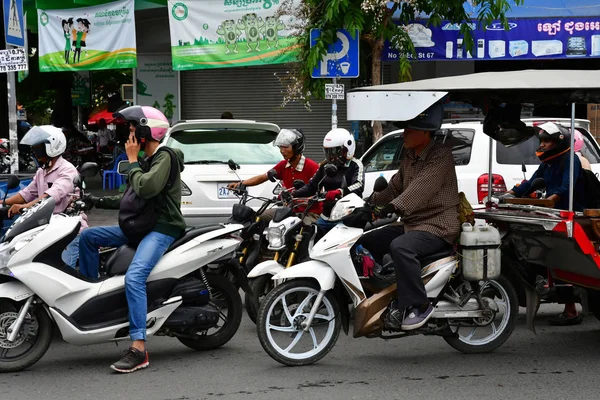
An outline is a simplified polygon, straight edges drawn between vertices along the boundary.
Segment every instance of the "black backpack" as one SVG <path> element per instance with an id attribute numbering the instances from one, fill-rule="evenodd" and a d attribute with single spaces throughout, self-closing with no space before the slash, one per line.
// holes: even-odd
<path id="1" fill-rule="evenodd" d="M 119 226 L 131 244 L 139 244 L 143 238 L 153 230 L 157 224 L 160 207 L 164 205 L 166 193 L 173 185 L 179 168 L 176 155 L 169 147 L 160 147 L 153 157 L 161 151 L 165 151 L 169 154 L 171 161 L 171 166 L 169 176 L 165 187 L 158 195 L 151 199 L 144 199 L 138 196 L 128 182 L 128 184 L 120 202 L 119 217 Z M 148 161 L 148 169 L 151 162 L 151 158 Z"/>
<path id="2" fill-rule="evenodd" d="M 585 197 L 583 206 L 587 209 L 600 209 L 600 181 L 594 172 L 583 168 L 578 180 L 583 180 Z M 559 171 L 563 172 L 565 167 L 567 167 L 566 162 L 567 158 L 565 156 L 560 162 Z M 546 167 L 546 164 L 544 164 L 542 170 L 542 174 Z"/>

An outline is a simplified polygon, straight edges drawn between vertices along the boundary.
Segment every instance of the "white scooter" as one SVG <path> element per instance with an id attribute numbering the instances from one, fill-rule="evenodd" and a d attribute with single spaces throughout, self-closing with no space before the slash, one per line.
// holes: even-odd
<path id="1" fill-rule="evenodd" d="M 273 359 L 283 364 L 293 366 L 311 364 L 325 356 L 336 343 L 341 327 L 348 333 L 350 317 L 349 304 L 354 306 L 354 337 L 400 338 L 416 334 L 441 335 L 453 348 L 466 353 L 478 353 L 492 351 L 506 341 L 514 329 L 518 308 L 517 296 L 509 281 L 500 275 L 500 237 L 496 228 L 464 226 L 459 255 L 451 249 L 420 259 L 423 268 L 421 274 L 428 297 L 434 305 L 434 314 L 425 326 L 413 331 L 391 330 L 384 323 L 389 304 L 397 296 L 393 264 L 388 254 L 384 258 L 383 264 L 372 276 L 363 272 L 356 244 L 363 235 L 365 226 L 371 221 L 373 208 L 356 194 L 349 194 L 337 202 L 330 215 L 330 221 L 340 222 L 309 250 L 311 260 L 279 271 L 271 279 L 284 282 L 275 287 L 264 299 L 258 311 L 257 330 L 261 345 Z M 385 178 L 379 177 L 375 184 L 374 192 L 384 190 L 387 185 Z"/>
<path id="2" fill-rule="evenodd" d="M 77 345 L 86 345 L 112 341 L 129 340 L 128 312 L 124 286 L 124 277 L 135 253 L 134 249 L 126 245 L 118 249 L 106 263 L 106 277 L 93 281 L 81 276 L 62 262 L 61 251 L 79 234 L 80 218 L 53 214 L 55 200 L 49 197 L 36 204 L 15 221 L 0 241 L 0 372 L 20 371 L 36 363 L 45 353 L 50 344 L 55 323 L 66 342 Z M 175 337 L 186 346 L 198 350 L 218 348 L 228 342 L 238 329 L 243 311 L 240 296 L 235 286 L 225 277 L 203 272 L 207 264 L 225 261 L 233 258 L 241 239 L 235 234 L 244 227 L 240 224 L 227 224 L 187 229 L 184 235 L 173 243 L 152 271 L 147 281 L 148 306 L 147 323 L 147 335 L 164 335 Z M 15 175 L 8 182 L 9 190 L 20 183 Z"/>

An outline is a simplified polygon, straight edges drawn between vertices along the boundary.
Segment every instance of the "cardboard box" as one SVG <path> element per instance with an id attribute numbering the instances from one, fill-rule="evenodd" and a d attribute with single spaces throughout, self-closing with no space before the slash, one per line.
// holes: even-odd
<path id="1" fill-rule="evenodd" d="M 587 118 L 590 122 L 590 132 L 595 138 L 600 139 L 600 104 L 587 104 Z"/>

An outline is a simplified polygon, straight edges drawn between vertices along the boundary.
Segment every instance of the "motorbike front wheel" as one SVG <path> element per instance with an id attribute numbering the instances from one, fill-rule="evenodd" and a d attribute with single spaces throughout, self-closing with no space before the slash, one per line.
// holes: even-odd
<path id="1" fill-rule="evenodd" d="M 27 314 L 15 341 L 11 342 L 8 341 L 9 329 L 12 324 L 17 318 L 18 314 L 23 303 L 17 303 L 7 300 L 3 300 L 0 304 L 0 373 L 21 371 L 36 363 L 46 352 L 52 340 L 52 321 L 44 308 L 40 305 L 33 306 Z"/>
<path id="2" fill-rule="evenodd" d="M 249 283 L 252 290 L 252 294 L 245 293 L 245 307 L 248 315 L 252 322 L 256 324 L 257 320 L 257 312 L 266 295 L 274 288 L 274 282 L 272 279 L 272 275 L 268 274 L 266 275 L 262 275 L 256 278 L 252 279 Z"/>
<path id="3" fill-rule="evenodd" d="M 515 326 L 519 304 L 515 290 L 507 278 L 501 276 L 495 280 L 481 281 L 477 284 L 477 289 L 480 293 L 482 298 L 494 309 L 489 317 L 474 320 L 474 326 L 450 326 L 455 335 L 443 336 L 447 343 L 460 352 L 470 354 L 491 352 L 500 346 L 510 337 Z"/>
<path id="4" fill-rule="evenodd" d="M 277 286 L 266 296 L 258 311 L 257 322 L 257 331 L 260 343 L 265 351 L 276 361 L 289 366 L 296 366 L 312 364 L 324 357 L 334 346 L 340 333 L 341 321 L 339 317 L 339 305 L 330 291 L 325 294 L 308 331 L 303 330 L 302 323 L 307 319 L 320 290 L 316 282 L 306 279 L 294 279 Z"/>

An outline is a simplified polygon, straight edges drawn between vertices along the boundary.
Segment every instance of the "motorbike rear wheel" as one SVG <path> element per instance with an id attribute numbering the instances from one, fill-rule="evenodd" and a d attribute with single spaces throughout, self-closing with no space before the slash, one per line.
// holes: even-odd
<path id="1" fill-rule="evenodd" d="M 224 276 L 213 274 L 206 274 L 212 295 L 210 304 L 219 309 L 221 326 L 216 327 L 215 331 L 212 330 L 200 332 L 196 332 L 196 338 L 181 337 L 176 338 L 184 345 L 195 350 L 211 350 L 221 347 L 231 340 L 237 331 L 240 325 L 243 312 L 241 298 L 237 289 L 233 283 Z"/>
<path id="2" fill-rule="evenodd" d="M 16 319 L 23 303 L 17 303 L 12 301 L 4 300 L 0 303 L 0 373 L 13 372 L 21 371 L 31 366 L 41 359 L 48 349 L 52 339 L 52 321 L 46 311 L 42 306 L 38 305 L 32 307 L 27 314 L 17 338 L 14 342 L 8 342 L 7 338 L 9 334 L 8 329 Z"/>
<path id="3" fill-rule="evenodd" d="M 257 322 L 257 331 L 260 343 L 269 356 L 279 363 L 290 366 L 297 366 L 313 364 L 329 353 L 335 344 L 340 334 L 341 322 L 339 306 L 334 296 L 330 291 L 326 293 L 308 331 L 304 331 L 302 324 L 308 316 L 320 289 L 316 282 L 308 279 L 293 279 L 275 287 L 266 297 L 259 308 Z M 293 338 L 290 343 L 282 347 L 275 338 L 277 333 L 284 339 Z M 322 340 L 317 339 L 317 330 L 321 327 L 326 328 Z M 308 339 L 307 344 L 303 346 L 299 343 L 303 337 Z M 301 352 L 297 352 L 302 346 L 307 350 Z"/>
<path id="4" fill-rule="evenodd" d="M 454 332 L 453 336 L 444 336 L 444 340 L 451 346 L 457 350 L 464 353 L 470 354 L 491 352 L 500 346 L 510 337 L 515 326 L 519 305 L 516 292 L 509 280 L 502 275 L 499 278 L 487 281 L 481 281 L 477 288 L 480 292 L 483 298 L 490 298 L 498 308 L 498 311 L 502 311 L 502 315 L 497 326 L 496 323 L 498 313 L 494 311 L 494 319 L 487 324 L 483 321 L 479 321 L 482 326 L 468 327 L 450 327 Z M 487 336 L 486 331 L 491 331 Z"/>

